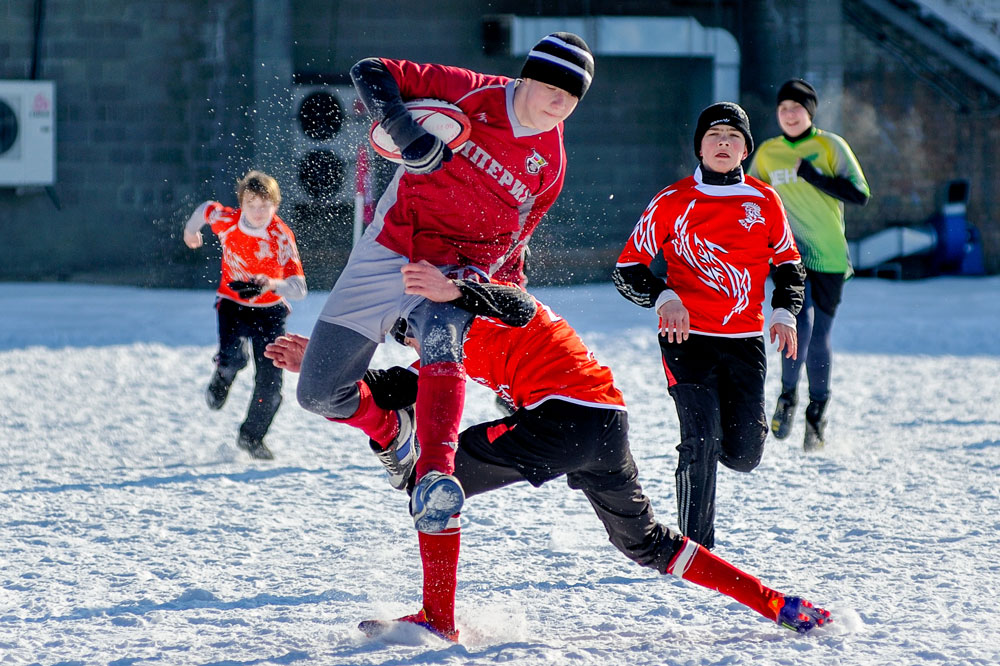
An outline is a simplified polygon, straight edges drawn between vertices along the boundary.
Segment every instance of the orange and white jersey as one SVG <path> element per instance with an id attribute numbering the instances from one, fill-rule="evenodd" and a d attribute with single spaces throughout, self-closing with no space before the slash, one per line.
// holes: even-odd
<path id="1" fill-rule="evenodd" d="M 285 297 L 272 291 L 266 292 L 250 299 L 241 298 L 228 286 L 231 281 L 249 281 L 254 275 L 263 274 L 275 279 L 301 282 L 301 295 L 304 296 L 304 273 L 293 232 L 276 214 L 265 227 L 253 228 L 243 220 L 240 209 L 234 209 L 217 202 L 208 202 L 203 207 L 203 224 L 208 223 L 213 231 L 219 238 L 222 250 L 222 266 L 220 283 L 217 292 L 220 297 L 235 301 L 243 305 L 258 307 L 272 306 L 280 302 L 287 304 Z"/>
<path id="2" fill-rule="evenodd" d="M 475 318 L 466 335 L 464 364 L 469 377 L 499 394 L 515 407 L 531 409 L 550 399 L 559 399 L 577 404 L 625 410 L 624 395 L 615 387 L 611 369 L 600 364 L 572 327 L 546 306 L 537 301 L 537 313 L 525 327 L 510 327 L 494 319 L 480 316 Z"/>

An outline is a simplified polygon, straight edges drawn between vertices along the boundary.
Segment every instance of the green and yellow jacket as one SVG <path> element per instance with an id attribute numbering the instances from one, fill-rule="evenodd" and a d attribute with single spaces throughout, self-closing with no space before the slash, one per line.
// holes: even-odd
<path id="1" fill-rule="evenodd" d="M 838 135 L 814 127 L 793 142 L 783 135 L 764 142 L 754 154 L 749 173 L 769 184 L 777 191 L 784 205 L 804 266 L 813 271 L 848 275 L 852 273 L 845 234 L 843 202 L 865 205 L 870 197 L 870 189 L 858 161 L 846 141 Z M 801 164 L 796 171 L 796 162 L 801 159 Z"/>

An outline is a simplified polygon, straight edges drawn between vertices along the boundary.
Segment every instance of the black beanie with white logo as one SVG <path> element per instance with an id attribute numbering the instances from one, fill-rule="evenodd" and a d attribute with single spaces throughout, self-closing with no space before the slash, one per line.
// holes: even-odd
<path id="1" fill-rule="evenodd" d="M 578 98 L 582 98 L 590 86 L 594 72 L 594 60 L 592 52 L 584 40 L 575 34 L 564 32 L 554 32 L 541 39 L 529 52 L 520 74 L 520 78 L 528 78 L 552 85 L 568 92 Z"/>
<path id="2" fill-rule="evenodd" d="M 698 119 L 694 136 L 694 148 L 695 154 L 700 160 L 701 143 L 704 136 L 710 128 L 716 125 L 728 125 L 738 130 L 744 136 L 748 153 L 753 152 L 754 144 L 750 129 L 750 122 L 747 114 L 740 106 L 732 102 L 719 102 L 704 109 Z"/>
<path id="3" fill-rule="evenodd" d="M 793 79 L 784 83 L 779 90 L 777 96 L 777 104 L 780 105 L 782 101 L 789 100 L 800 103 L 807 111 L 811 119 L 814 117 L 818 104 L 818 97 L 815 89 L 808 83 L 801 79 Z"/>

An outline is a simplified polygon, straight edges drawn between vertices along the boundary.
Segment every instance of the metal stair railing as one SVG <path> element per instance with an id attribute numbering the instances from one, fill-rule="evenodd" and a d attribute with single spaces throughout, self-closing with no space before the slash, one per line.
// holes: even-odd
<path id="1" fill-rule="evenodd" d="M 844 17 L 865 35 L 876 41 L 903 62 L 916 74 L 935 87 L 955 106 L 964 109 L 990 110 L 1000 114 L 1000 38 L 985 27 L 974 22 L 961 6 L 943 0 L 844 0 Z"/>

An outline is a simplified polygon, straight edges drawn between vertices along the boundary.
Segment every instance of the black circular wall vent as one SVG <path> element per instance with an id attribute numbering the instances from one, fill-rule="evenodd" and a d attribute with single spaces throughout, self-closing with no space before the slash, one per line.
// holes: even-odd
<path id="1" fill-rule="evenodd" d="M 13 109 L 4 101 L 0 99 L 0 154 L 6 153 L 15 143 L 18 135 L 18 119 Z"/>

